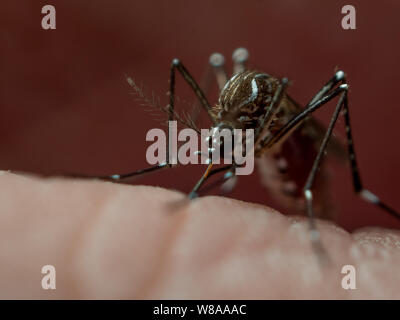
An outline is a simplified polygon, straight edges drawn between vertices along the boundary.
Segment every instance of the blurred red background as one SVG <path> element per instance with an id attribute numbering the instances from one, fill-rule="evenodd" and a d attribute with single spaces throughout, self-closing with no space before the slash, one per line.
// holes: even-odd
<path id="1" fill-rule="evenodd" d="M 0 168 L 51 175 L 72 172 L 99 174 L 127 172 L 147 166 L 145 157 L 147 129 L 161 126 L 155 117 L 146 112 L 132 96 L 124 75 L 130 75 L 149 92 L 153 91 L 166 104 L 170 61 L 176 57 L 180 58 L 196 79 L 201 79 L 206 68 L 209 55 L 215 51 L 224 53 L 229 61 L 233 49 L 242 45 L 250 50 L 252 66 L 274 75 L 291 79 L 290 95 L 304 105 L 339 66 L 347 73 L 351 87 L 350 106 L 356 150 L 365 186 L 399 210 L 400 153 L 397 145 L 400 109 L 397 102 L 400 64 L 400 22 L 398 18 L 400 3 L 393 1 L 381 1 L 377 4 L 364 1 L 218 1 L 103 1 L 50 1 L 56 8 L 57 30 L 41 29 L 41 9 L 48 1 L 16 1 L 6 0 L 1 2 L 0 57 Z M 369 225 L 399 228 L 400 222 L 361 200 L 353 194 L 349 168 L 333 166 L 332 196 L 337 204 L 337 223 L 350 230 Z M 137 179 L 134 183 L 158 185 L 189 192 L 205 168 L 201 166 L 187 166 Z M 257 172 L 251 176 L 243 177 L 230 197 L 265 204 L 280 209 L 260 184 Z M 357 30 L 341 29 L 341 8 L 348 3 L 354 5 L 357 11 Z M 195 98 L 179 78 L 176 94 L 192 103 Z M 333 104 L 317 113 L 316 117 L 327 123 L 333 110 Z M 215 103 L 215 92 L 210 100 Z"/>

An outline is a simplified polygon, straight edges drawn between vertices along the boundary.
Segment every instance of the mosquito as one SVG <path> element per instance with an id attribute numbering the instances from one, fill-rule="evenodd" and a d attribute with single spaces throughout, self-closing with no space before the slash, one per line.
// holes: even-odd
<path id="1" fill-rule="evenodd" d="M 234 130 L 235 129 L 254 129 L 254 153 L 263 176 L 264 183 L 271 193 L 289 207 L 304 210 L 308 217 L 311 239 L 314 247 L 322 256 L 324 251 L 315 222 L 315 212 L 327 210 L 323 205 L 324 197 L 323 192 L 318 192 L 316 181 L 317 173 L 324 175 L 322 161 L 326 151 L 347 158 L 350 163 L 354 190 L 362 199 L 379 207 L 399 220 L 400 214 L 382 201 L 373 193 L 363 187 L 356 158 L 350 122 L 348 96 L 348 86 L 345 73 L 339 69 L 303 108 L 289 96 L 286 91 L 290 81 L 285 77 L 280 79 L 266 73 L 247 69 L 249 54 L 245 48 L 239 48 L 233 51 L 233 72 L 230 78 L 225 69 L 225 57 L 219 53 L 213 53 L 209 60 L 219 88 L 219 100 L 214 106 L 210 104 L 201 88 L 179 59 L 173 59 L 170 70 L 169 105 L 160 109 L 167 113 L 168 121 L 177 120 L 187 126 L 199 131 L 192 122 L 185 121 L 175 110 L 175 82 L 176 72 L 179 72 L 195 94 L 199 103 L 198 107 L 205 110 L 213 128 Z M 231 190 L 235 184 L 235 163 L 217 168 L 210 161 L 205 171 L 189 194 L 189 200 L 198 197 L 206 181 L 212 176 L 218 173 L 225 173 L 217 182 Z M 168 150 L 168 138 L 166 161 L 157 165 L 129 173 L 99 177 L 105 179 L 117 181 L 143 174 L 174 167 L 169 161 Z M 337 103 L 327 128 L 311 117 L 314 112 L 336 97 Z M 333 130 L 341 113 L 344 117 L 347 143 L 347 152 L 333 136 Z M 129 77 L 128 82 L 140 96 L 144 97 L 143 93 Z"/>

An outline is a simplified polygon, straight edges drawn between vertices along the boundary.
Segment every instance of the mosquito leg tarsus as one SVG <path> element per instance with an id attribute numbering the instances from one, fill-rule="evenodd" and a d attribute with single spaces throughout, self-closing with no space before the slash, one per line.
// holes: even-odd
<path id="1" fill-rule="evenodd" d="M 379 207 L 391 215 L 400 220 L 400 213 L 387 204 L 380 200 L 380 198 L 370 191 L 363 188 L 363 184 L 362 184 L 358 166 L 354 146 L 354 141 L 352 135 L 350 120 L 348 101 L 348 95 L 346 90 L 342 100 L 343 114 L 345 120 L 346 136 L 347 143 L 348 149 L 348 156 L 350 163 L 351 167 L 352 177 L 353 186 L 355 191 L 362 199 L 375 205 Z M 344 71 L 338 70 L 334 77 L 330 79 L 320 92 L 316 96 L 320 96 L 321 91 L 325 93 L 332 89 L 335 84 L 339 83 L 343 83 L 339 88 L 346 85 L 346 77 Z M 311 105 L 316 105 L 318 101 L 314 97 L 309 105 L 309 110 Z M 324 100 L 324 97 L 320 98 Z"/>
<path id="2" fill-rule="evenodd" d="M 348 155 L 351 166 L 352 177 L 353 185 L 355 191 L 362 199 L 375 205 L 379 207 L 391 215 L 400 220 L 400 213 L 394 209 L 390 206 L 380 200 L 375 194 L 368 190 L 363 188 L 363 185 L 361 179 L 357 162 L 356 157 L 350 122 L 349 110 L 348 103 L 348 99 L 347 94 L 344 99 L 343 108 L 343 115 L 345 119 L 346 136 L 347 140 L 348 150 Z M 343 80 L 344 84 L 346 81 L 345 76 Z"/>
<path id="3" fill-rule="evenodd" d="M 99 177 L 100 179 L 113 180 L 117 181 L 136 176 L 152 172 L 162 169 L 168 168 L 172 167 L 165 162 L 160 164 L 150 167 L 144 169 L 140 169 L 130 173 L 120 174 L 114 174 L 112 175 Z"/>
<path id="4" fill-rule="evenodd" d="M 206 170 L 200 179 L 196 184 L 192 190 L 188 195 L 189 199 L 193 199 L 198 197 L 198 192 L 201 187 L 205 181 L 206 181 L 210 174 L 212 170 L 211 169 L 213 165 L 212 161 L 210 164 L 209 163 Z"/>
<path id="5" fill-rule="evenodd" d="M 193 189 L 191 193 L 189 194 L 189 198 L 192 199 L 198 197 L 200 189 L 205 180 L 218 173 L 222 172 L 226 172 L 221 178 L 211 184 L 207 186 L 202 189 L 203 192 L 207 192 L 210 190 L 222 185 L 223 186 L 225 182 L 235 178 L 234 168 L 236 167 L 236 164 L 231 164 L 215 169 L 211 170 L 205 178 L 203 180 L 204 174 L 202 177 L 203 181 L 201 182 L 199 181 Z"/>

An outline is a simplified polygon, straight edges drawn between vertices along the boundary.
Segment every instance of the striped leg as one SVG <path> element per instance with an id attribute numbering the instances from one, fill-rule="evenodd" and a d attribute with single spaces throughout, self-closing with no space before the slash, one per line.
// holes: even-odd
<path id="1" fill-rule="evenodd" d="M 349 111 L 347 94 L 344 99 L 344 104 L 343 113 L 345 120 L 346 132 L 349 158 L 351 166 L 352 175 L 352 179 L 355 192 L 364 200 L 373 204 L 379 207 L 396 218 L 400 220 L 400 213 L 385 203 L 380 200 L 375 194 L 368 190 L 363 187 L 361 180 L 355 152 L 351 129 Z M 343 82 L 346 82 L 345 78 L 343 78 Z"/>
<path id="2" fill-rule="evenodd" d="M 207 112 L 212 120 L 215 124 L 215 120 L 212 115 L 211 111 L 211 107 L 207 99 L 197 83 L 184 66 L 178 59 L 173 59 L 170 69 L 170 80 L 169 101 L 169 105 L 167 109 L 168 117 L 168 122 L 172 121 L 178 116 L 175 112 L 175 73 L 177 69 L 186 82 L 187 82 L 194 92 L 202 106 Z M 143 169 L 137 170 L 133 172 L 121 174 L 115 174 L 103 176 L 93 176 L 78 174 L 66 174 L 69 176 L 85 178 L 97 178 L 107 180 L 112 180 L 117 181 L 152 172 L 162 169 L 172 167 L 169 157 L 169 148 L 171 141 L 170 131 L 169 129 L 166 150 L 166 161 L 160 164 Z M 138 92 L 144 97 L 144 95 L 136 85 L 132 79 L 128 78 L 128 83 Z"/>
<path id="3" fill-rule="evenodd" d="M 368 190 L 363 188 L 357 164 L 351 130 L 348 102 L 348 88 L 343 71 L 338 71 L 334 77 L 328 82 L 320 92 L 324 90 L 323 94 L 318 93 L 319 99 L 313 98 L 308 106 L 297 116 L 280 130 L 268 143 L 272 145 L 281 139 L 310 114 L 338 95 L 340 97 L 321 145 L 314 163 L 303 190 L 306 201 L 311 233 L 311 238 L 315 249 L 320 253 L 319 257 L 327 257 L 321 242 L 319 236 L 315 223 L 313 209 L 313 196 L 312 189 L 314 181 L 333 130 L 341 110 L 343 109 L 345 121 L 348 147 L 348 154 L 351 165 L 353 185 L 356 192 L 365 200 L 378 206 L 396 218 L 400 219 L 400 214 L 392 208 L 383 202 L 374 194 Z M 342 83 L 338 88 L 333 89 L 336 84 L 341 82 Z"/>

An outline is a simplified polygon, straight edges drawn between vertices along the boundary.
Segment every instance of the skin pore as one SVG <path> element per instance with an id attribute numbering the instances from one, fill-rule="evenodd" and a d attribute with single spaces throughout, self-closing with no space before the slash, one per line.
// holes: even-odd
<path id="1" fill-rule="evenodd" d="M 184 194 L 156 187 L 123 185 L 103 181 L 57 178 L 45 178 L 0 172 L 0 298 L 69 299 L 127 299 L 337 299 L 384 299 L 400 298 L 400 231 L 374 228 L 363 229 L 350 234 L 332 223 L 325 221 L 317 221 L 322 240 L 333 262 L 326 266 L 319 264 L 310 242 L 306 218 L 288 217 L 268 207 L 222 197 L 211 196 L 187 201 Z M 56 290 L 43 290 L 41 284 L 44 275 L 40 272 L 45 265 L 53 265 L 56 270 Z M 342 289 L 342 267 L 346 265 L 353 265 L 356 271 L 356 290 Z"/>

